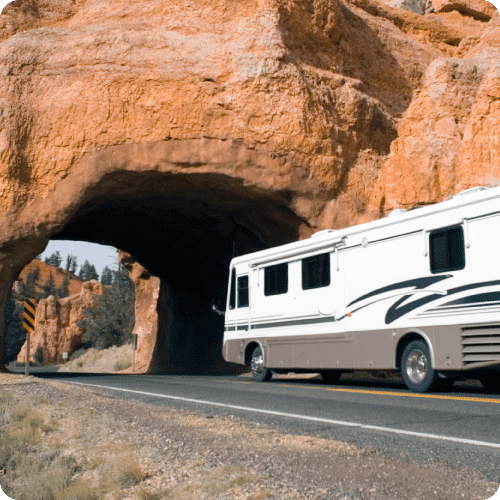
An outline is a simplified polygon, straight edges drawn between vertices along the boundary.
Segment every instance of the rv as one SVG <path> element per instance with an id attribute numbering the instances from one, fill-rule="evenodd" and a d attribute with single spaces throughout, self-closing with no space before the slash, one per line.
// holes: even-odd
<path id="1" fill-rule="evenodd" d="M 231 262 L 225 317 L 223 356 L 227 361 L 250 366 L 255 381 L 268 381 L 274 373 L 299 372 L 319 372 L 327 383 L 336 383 L 343 373 L 359 370 L 400 371 L 406 385 L 411 391 L 424 392 L 450 386 L 455 379 L 478 378 L 488 391 L 500 391 L 500 187 L 479 187 L 462 192 L 441 203 L 416 209 L 394 211 L 386 218 L 340 230 L 323 230 L 308 239 L 234 258 Z"/>

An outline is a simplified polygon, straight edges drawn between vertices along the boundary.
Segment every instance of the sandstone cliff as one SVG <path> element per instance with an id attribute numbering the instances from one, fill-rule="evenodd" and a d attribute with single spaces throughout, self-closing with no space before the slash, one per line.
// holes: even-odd
<path id="1" fill-rule="evenodd" d="M 83 329 L 78 327 L 76 322 L 83 317 L 83 310 L 92 306 L 92 295 L 103 295 L 105 287 L 97 281 L 93 280 L 82 284 L 80 292 L 74 295 L 58 300 L 52 296 L 39 301 L 36 308 L 35 329 L 31 334 L 30 343 L 30 360 L 32 360 L 37 348 L 41 347 L 43 355 L 43 364 L 61 363 L 63 359 L 63 353 L 66 352 L 70 355 L 81 346 L 81 337 L 85 333 Z M 26 342 L 18 356 L 17 361 L 24 363 L 26 359 Z"/>
<path id="2" fill-rule="evenodd" d="M 185 367 L 196 362 L 196 354 L 184 359 L 182 353 L 195 352 L 204 326 L 221 328 L 201 312 L 194 320 L 191 311 L 206 311 L 211 297 L 223 290 L 229 258 L 234 255 L 308 236 L 317 229 L 355 224 L 385 215 L 391 208 L 433 203 L 460 189 L 499 180 L 499 19 L 497 10 L 484 0 L 439 0 L 414 9 L 416 2 L 359 0 L 188 0 L 85 1 L 18 0 L 12 4 L 0 30 L 0 289 L 7 289 L 25 265 L 43 250 L 51 237 L 81 239 L 112 245 L 133 254 L 151 274 L 161 277 L 175 304 L 173 326 L 192 343 L 171 361 Z M 195 279 L 186 279 L 186 268 Z"/>
<path id="3" fill-rule="evenodd" d="M 40 274 L 35 289 L 35 293 L 41 292 L 43 284 L 52 276 L 56 289 L 60 288 L 66 275 L 69 275 L 69 283 L 68 287 L 70 296 L 76 294 L 81 291 L 82 282 L 78 277 L 71 273 L 67 273 L 64 269 L 58 269 L 55 267 L 37 259 L 35 259 L 24 268 L 18 277 L 25 283 L 28 275 L 31 272 L 36 268 L 39 268 Z"/>

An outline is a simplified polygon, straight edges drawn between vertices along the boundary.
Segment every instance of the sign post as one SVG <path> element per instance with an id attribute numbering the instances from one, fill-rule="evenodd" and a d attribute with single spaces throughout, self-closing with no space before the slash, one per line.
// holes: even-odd
<path id="1" fill-rule="evenodd" d="M 137 334 L 132 334 L 132 374 L 135 370 L 135 352 L 137 348 Z"/>
<path id="2" fill-rule="evenodd" d="M 26 337 L 26 351 L 25 372 L 25 376 L 29 376 L 29 372 L 30 344 L 30 335 L 33 330 L 34 332 L 35 319 L 36 307 L 36 303 L 35 299 L 27 299 L 24 303 L 23 322 L 23 326 L 27 332 Z"/>

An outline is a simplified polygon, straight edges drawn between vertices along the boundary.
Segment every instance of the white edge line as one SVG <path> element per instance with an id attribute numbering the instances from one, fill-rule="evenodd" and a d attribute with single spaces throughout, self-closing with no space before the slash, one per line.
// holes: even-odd
<path id="1" fill-rule="evenodd" d="M 287 417 L 323 423 L 380 431 L 419 437 L 448 441 L 456 443 L 488 447 L 500 449 L 500 444 L 468 439 L 417 432 L 351 422 L 328 419 L 303 415 L 254 408 L 208 401 L 154 393 L 94 384 L 89 384 L 78 382 L 66 382 L 80 385 L 131 393 L 139 394 L 143 395 L 189 402 L 228 408 L 283 417 Z"/>

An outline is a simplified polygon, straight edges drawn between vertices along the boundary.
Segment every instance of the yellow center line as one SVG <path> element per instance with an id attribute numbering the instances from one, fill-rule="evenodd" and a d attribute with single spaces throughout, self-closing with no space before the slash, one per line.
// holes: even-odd
<path id="1" fill-rule="evenodd" d="M 430 394 L 425 394 L 402 392 L 384 391 L 380 391 L 360 389 L 338 388 L 307 386 L 307 388 L 311 389 L 335 392 L 343 392 L 352 393 L 369 394 L 390 396 L 419 398 L 432 399 L 438 399 L 458 401 L 478 402 L 487 403 L 500 404 L 500 399 L 481 398 L 454 396 L 450 396 Z M 281 384 L 273 383 L 271 387 L 302 387 L 292 384 Z M 235 383 L 246 384 L 251 384 L 254 382 L 240 381 L 234 381 Z"/>

